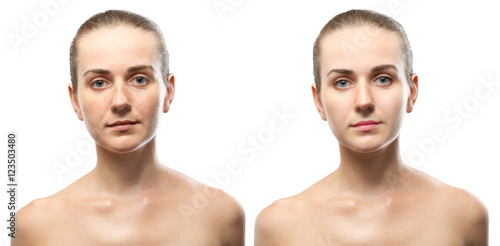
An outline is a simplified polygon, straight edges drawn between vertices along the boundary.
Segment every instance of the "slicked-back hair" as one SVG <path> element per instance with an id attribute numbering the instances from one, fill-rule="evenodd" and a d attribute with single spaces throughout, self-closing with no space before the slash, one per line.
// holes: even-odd
<path id="1" fill-rule="evenodd" d="M 128 11 L 120 10 L 108 10 L 104 12 L 96 14 L 91 17 L 81 25 L 72 41 L 70 48 L 70 75 L 74 91 L 76 92 L 78 81 L 77 75 L 78 51 L 78 42 L 81 38 L 83 36 L 97 29 L 106 27 L 127 26 L 140 29 L 154 34 L 156 38 L 158 55 L 161 60 L 161 69 L 162 77 L 167 88 L 169 87 L 168 75 L 169 73 L 169 57 L 164 38 L 157 24 L 145 17 Z"/>
<path id="2" fill-rule="evenodd" d="M 400 39 L 400 46 L 405 62 L 405 76 L 408 81 L 410 87 L 414 87 L 411 78 L 413 71 L 413 56 L 408 38 L 401 24 L 392 18 L 374 11 L 366 10 L 349 10 L 349 11 L 339 14 L 334 17 L 323 27 L 314 43 L 313 50 L 313 71 L 315 83 L 317 88 L 316 92 L 319 93 L 321 84 L 320 70 L 321 50 L 321 43 L 325 36 L 334 32 L 345 28 L 365 26 L 366 25 L 382 29 L 387 31 L 396 33 Z"/>

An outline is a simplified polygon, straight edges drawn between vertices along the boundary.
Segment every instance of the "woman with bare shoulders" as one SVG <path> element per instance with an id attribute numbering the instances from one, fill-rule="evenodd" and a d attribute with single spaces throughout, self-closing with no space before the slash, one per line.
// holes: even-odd
<path id="1" fill-rule="evenodd" d="M 126 11 L 111 10 L 91 16 L 79 29 L 71 45 L 70 54 L 72 83 L 68 87 L 71 103 L 78 118 L 83 121 L 96 144 L 97 159 L 96 168 L 55 195 L 33 201 L 18 212 L 16 220 L 18 224 L 16 237 L 12 241 L 12 245 L 207 245 L 244 245 L 244 215 L 241 207 L 235 199 L 220 190 L 206 186 L 161 164 L 157 157 L 155 137 L 161 114 L 169 111 L 174 96 L 175 78 L 168 70 L 168 55 L 163 37 L 157 25 L 149 19 Z"/>
<path id="2" fill-rule="evenodd" d="M 320 117 L 328 123 L 339 144 L 340 164 L 337 170 L 297 195 L 279 200 L 266 208 L 257 217 L 255 233 L 255 245 L 263 246 L 268 245 L 431 245 L 474 245 L 483 246 L 488 244 L 488 217 L 486 209 L 476 197 L 463 190 L 452 187 L 403 163 L 399 150 L 399 135 L 404 114 L 412 112 L 418 95 L 418 76 L 412 70 L 412 55 L 408 39 L 401 25 L 392 18 L 372 11 L 362 10 L 351 10 L 336 16 L 325 25 L 316 40 L 313 51 L 315 82 L 312 86 L 312 95 Z"/>

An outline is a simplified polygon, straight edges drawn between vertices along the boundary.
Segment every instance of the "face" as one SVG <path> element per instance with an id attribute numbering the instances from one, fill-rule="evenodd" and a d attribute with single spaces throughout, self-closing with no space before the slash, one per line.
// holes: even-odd
<path id="1" fill-rule="evenodd" d="M 319 93 L 316 93 L 316 87 L 313 83 L 312 90 L 316 107 L 323 120 L 328 121 L 330 128 L 338 140 L 340 144 L 352 150 L 365 153 L 377 151 L 391 143 L 398 137 L 404 113 L 411 112 L 417 96 L 418 80 L 416 74 L 411 75 L 415 86 L 410 87 L 405 76 L 404 59 L 397 34 L 373 27 L 363 26 L 341 29 L 325 36 L 321 44 L 321 56 L 320 65 L 321 87 Z"/>
<path id="2" fill-rule="evenodd" d="M 76 93 L 70 83 L 69 88 L 70 97 L 73 107 L 79 119 L 84 121 L 89 132 L 99 146 L 112 151 L 124 153 L 134 151 L 151 141 L 155 136 L 160 113 L 167 112 L 173 99 L 174 87 L 174 79 L 172 75 L 167 76 L 171 83 L 167 90 L 161 75 L 161 62 L 157 54 L 155 37 L 152 33 L 126 26 L 100 28 L 82 36 L 78 43 L 78 57 L 77 73 L 78 87 Z"/>

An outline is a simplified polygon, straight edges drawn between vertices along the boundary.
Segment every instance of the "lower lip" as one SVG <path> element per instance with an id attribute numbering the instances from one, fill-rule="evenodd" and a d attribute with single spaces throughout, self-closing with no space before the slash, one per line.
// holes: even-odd
<path id="1" fill-rule="evenodd" d="M 123 124 L 119 125 L 111 126 L 110 128 L 117 131 L 125 131 L 129 130 L 135 126 L 135 124 Z"/>
<path id="2" fill-rule="evenodd" d="M 373 124 L 369 124 L 356 126 L 352 126 L 355 128 L 362 131 L 369 131 L 375 129 L 379 124 L 380 123 L 377 123 Z"/>

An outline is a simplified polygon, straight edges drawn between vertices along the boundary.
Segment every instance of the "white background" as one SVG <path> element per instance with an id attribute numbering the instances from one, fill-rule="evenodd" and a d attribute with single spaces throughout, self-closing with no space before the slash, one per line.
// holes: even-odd
<path id="1" fill-rule="evenodd" d="M 277 199 L 298 193 L 334 170 L 339 161 L 337 143 L 327 124 L 320 119 L 313 104 L 310 89 L 312 82 L 312 45 L 321 28 L 335 15 L 353 8 L 369 9 L 384 12 L 402 23 L 408 35 L 414 55 L 414 70 L 419 76 L 420 91 L 414 112 L 407 116 L 401 134 L 403 157 L 413 166 L 428 173 L 449 184 L 466 189 L 480 198 L 488 206 L 490 217 L 490 245 L 500 245 L 500 211 L 498 167 L 500 86 L 492 87 L 491 91 L 481 88 L 481 93 L 490 93 L 488 99 L 479 99 L 475 93 L 482 80 L 500 81 L 498 24 L 500 20 L 496 7 L 486 1 L 456 1 L 452 4 L 427 1 L 358 1 L 354 3 L 335 1 L 286 1 L 241 0 L 169 1 L 161 5 L 156 1 L 71 1 L 60 3 L 49 13 L 40 5 L 50 0 L 5 2 L 0 11 L 0 48 L 2 81 L 0 87 L 1 139 L 6 148 L 8 131 L 16 131 L 18 135 L 18 209 L 35 199 L 53 194 L 91 170 L 95 163 L 93 144 L 88 138 L 83 122 L 78 121 L 71 107 L 67 91 L 69 76 L 69 44 L 79 26 L 93 14 L 109 9 L 125 9 L 147 16 L 158 24 L 164 33 L 170 56 L 170 67 L 176 78 L 176 93 L 171 112 L 163 116 L 157 135 L 160 159 L 166 165 L 205 183 L 215 182 L 209 174 L 224 171 L 227 163 L 237 161 L 241 166 L 241 171 L 222 184 L 222 188 L 239 200 L 246 211 L 246 242 L 253 246 L 254 221 L 259 211 Z M 265 135 L 267 142 L 254 158 L 237 150 L 238 146 L 267 131 L 270 121 L 276 116 L 273 110 L 282 111 L 295 115 L 281 132 Z M 36 33 L 17 46 L 10 44 L 9 35 L 21 35 L 27 21 L 38 25 Z M 0 244 L 9 244 L 6 229 L 8 196 L 1 191 L 0 205 L 2 213 Z M 430 144 L 433 131 L 443 131 L 447 139 L 439 143 Z M 58 179 L 53 165 L 73 165 Z M 213 3 L 230 6 L 230 10 L 219 14 Z M 7 184 L 6 166 L 1 169 L 0 183 Z M 467 113 L 461 116 L 456 110 L 461 106 Z"/>

